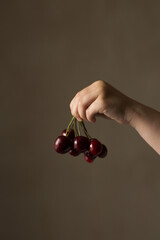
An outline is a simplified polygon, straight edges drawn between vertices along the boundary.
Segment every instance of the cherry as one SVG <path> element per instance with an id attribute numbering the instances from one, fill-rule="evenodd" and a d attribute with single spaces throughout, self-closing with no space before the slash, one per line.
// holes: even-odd
<path id="1" fill-rule="evenodd" d="M 107 157 L 106 156 L 108 152 L 107 148 L 103 143 L 102 146 L 102 150 L 100 154 L 98 156 L 101 158 Z"/>
<path id="2" fill-rule="evenodd" d="M 89 146 L 89 139 L 86 137 L 82 136 L 78 136 L 74 138 L 74 149 L 78 152 L 83 152 L 87 150 L 88 150 Z"/>
<path id="3" fill-rule="evenodd" d="M 86 151 L 84 154 L 84 159 L 88 162 L 90 163 L 93 162 L 96 157 L 97 156 L 92 155 L 89 151 Z"/>
<path id="4" fill-rule="evenodd" d="M 57 137 L 54 143 L 54 148 L 56 152 L 63 154 L 69 152 L 69 154 L 75 157 L 82 153 L 84 153 L 84 158 L 87 162 L 92 163 L 98 155 L 100 158 L 104 158 L 107 155 L 108 151 L 107 147 L 95 138 L 91 138 L 87 130 L 83 121 L 82 122 L 78 122 L 74 116 L 73 116 L 67 128 L 62 131 L 61 136 Z M 80 136 L 80 125 L 83 129 L 84 134 L 85 132 L 85 136 Z M 73 127 L 73 122 L 74 124 L 74 130 Z M 77 132 L 78 136 L 76 134 Z M 66 134 L 67 131 L 67 136 Z"/>
<path id="5" fill-rule="evenodd" d="M 68 133 L 67 132 L 67 137 L 68 137 L 73 140 L 75 138 L 75 134 L 73 129 L 70 129 Z M 67 129 L 64 129 L 61 134 L 62 136 L 66 136 L 66 133 Z"/>
<path id="6" fill-rule="evenodd" d="M 78 156 L 80 153 L 81 152 L 77 152 L 75 149 L 71 149 L 69 152 L 70 155 L 74 156 Z"/>
<path id="7" fill-rule="evenodd" d="M 54 143 L 54 147 L 55 151 L 62 154 L 66 153 L 72 148 L 72 144 L 73 144 L 70 138 L 69 138 L 65 136 L 60 136 L 58 137 L 57 137 Z"/>
<path id="8" fill-rule="evenodd" d="M 102 149 L 102 144 L 96 139 L 91 139 L 89 147 L 89 150 L 92 155 L 99 155 L 101 153 Z"/>

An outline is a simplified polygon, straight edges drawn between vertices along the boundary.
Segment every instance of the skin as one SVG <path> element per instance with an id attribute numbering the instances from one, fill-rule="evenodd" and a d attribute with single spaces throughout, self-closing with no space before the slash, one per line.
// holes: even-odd
<path id="1" fill-rule="evenodd" d="M 73 116 L 75 116 L 78 121 L 82 121 L 83 120 L 88 121 L 92 123 L 96 123 L 96 117 L 99 116 L 108 119 L 114 120 L 120 124 L 127 124 L 134 128 L 147 143 L 160 155 L 160 112 L 159 112 L 132 99 L 122 93 L 112 86 L 106 82 L 101 80 L 99 80 L 78 92 L 72 100 L 70 104 L 70 109 Z"/>

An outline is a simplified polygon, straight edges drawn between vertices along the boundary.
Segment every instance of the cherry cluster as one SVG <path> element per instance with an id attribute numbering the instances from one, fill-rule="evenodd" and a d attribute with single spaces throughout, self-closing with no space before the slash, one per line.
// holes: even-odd
<path id="1" fill-rule="evenodd" d="M 68 128 L 62 131 L 61 136 L 57 137 L 54 143 L 54 148 L 57 153 L 64 154 L 68 152 L 69 152 L 69 154 L 73 156 L 77 156 L 81 154 L 82 152 L 84 155 L 84 159 L 88 162 L 90 163 L 94 161 L 96 157 L 105 158 L 107 155 L 108 150 L 107 150 L 106 146 L 96 139 L 95 138 L 91 138 L 87 130 L 83 121 L 81 122 L 77 121 L 75 117 L 72 117 L 71 121 L 68 126 Z M 81 135 L 80 128 L 80 127 L 83 129 L 85 136 Z"/>

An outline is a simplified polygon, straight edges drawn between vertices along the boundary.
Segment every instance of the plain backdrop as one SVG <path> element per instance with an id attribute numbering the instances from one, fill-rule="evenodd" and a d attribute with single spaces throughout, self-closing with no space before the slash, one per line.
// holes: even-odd
<path id="1" fill-rule="evenodd" d="M 106 81 L 127 95 L 160 111 L 160 2 L 155 0 L 149 1 L 100 0 L 96 1 L 56 0 L 16 0 L 12 1 L 1 1 L 0 6 L 0 138 L 0 240 L 7 240 L 54 240 L 98 240 L 143 240 L 160 240 L 160 159 L 158 155 L 132 128 L 99 118 L 95 124 L 86 123 L 89 133 L 108 146 L 108 156 L 104 159 L 97 159 L 92 165 L 85 162 L 82 155 L 75 158 L 67 154 L 63 155 L 55 153 L 53 146 L 54 140 L 68 124 L 71 118 L 69 103 L 77 92 L 100 78 Z"/>

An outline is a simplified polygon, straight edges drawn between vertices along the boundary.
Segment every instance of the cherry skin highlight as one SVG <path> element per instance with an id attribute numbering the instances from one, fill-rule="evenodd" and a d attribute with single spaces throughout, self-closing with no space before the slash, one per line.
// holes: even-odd
<path id="1" fill-rule="evenodd" d="M 92 155 L 99 155 L 101 153 L 102 149 L 102 144 L 96 139 L 91 139 L 89 147 L 89 150 Z"/>
<path id="2" fill-rule="evenodd" d="M 102 150 L 100 154 L 99 153 L 98 157 L 103 158 L 107 156 L 108 151 L 107 147 L 103 144 L 102 145 Z"/>
<path id="3" fill-rule="evenodd" d="M 82 136 L 78 136 L 74 138 L 74 144 L 73 142 L 74 146 L 74 149 L 78 152 L 86 152 L 84 151 L 88 150 L 89 146 L 89 139 L 86 137 Z"/>
<path id="4" fill-rule="evenodd" d="M 57 153 L 63 154 L 67 153 L 72 147 L 72 143 L 73 144 L 70 138 L 69 138 L 65 136 L 60 136 L 58 137 L 57 137 L 54 143 L 54 148 Z"/>

